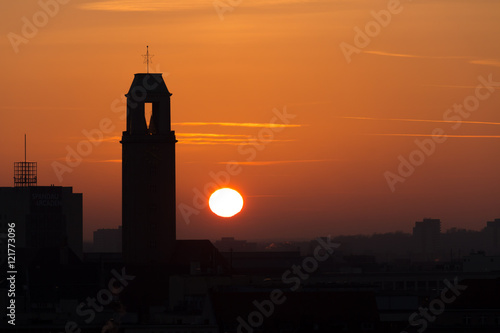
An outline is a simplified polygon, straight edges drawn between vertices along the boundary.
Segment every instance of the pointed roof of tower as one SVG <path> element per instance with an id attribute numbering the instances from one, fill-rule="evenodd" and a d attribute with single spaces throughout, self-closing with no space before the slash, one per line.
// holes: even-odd
<path id="1" fill-rule="evenodd" d="M 144 89 L 147 93 L 160 94 L 168 94 L 168 96 L 172 95 L 169 91 L 164 81 L 161 73 L 134 73 L 134 79 L 128 92 L 127 95 L 140 96 L 144 93 Z"/>

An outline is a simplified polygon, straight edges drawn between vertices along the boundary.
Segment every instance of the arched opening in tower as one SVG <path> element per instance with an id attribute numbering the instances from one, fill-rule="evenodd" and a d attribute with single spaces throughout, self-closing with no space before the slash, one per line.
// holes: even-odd
<path id="1" fill-rule="evenodd" d="M 158 116 L 158 112 L 161 112 L 158 110 L 158 103 L 152 102 L 145 102 L 144 108 L 145 114 L 145 118 L 147 129 L 147 133 L 151 135 L 152 134 L 156 134 L 157 130 L 156 121 L 157 123 L 156 119 Z"/>

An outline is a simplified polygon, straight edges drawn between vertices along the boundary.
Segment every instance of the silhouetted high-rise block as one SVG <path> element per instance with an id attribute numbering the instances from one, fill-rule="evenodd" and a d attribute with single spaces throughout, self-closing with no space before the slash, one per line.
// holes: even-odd
<path id="1" fill-rule="evenodd" d="M 25 186 L 21 187 L 0 187 L 0 238 L 6 239 L 9 223 L 15 223 L 15 249 L 27 248 L 31 255 L 48 248 L 69 248 L 81 259 L 83 255 L 82 251 L 83 215 L 82 193 L 73 193 L 73 187 L 49 186 Z M 8 257 L 3 253 L 7 251 L 7 245 L 0 240 L 0 262 Z"/>
<path id="2" fill-rule="evenodd" d="M 413 237 L 415 246 L 415 250 L 419 253 L 424 255 L 427 260 L 432 260 L 432 257 L 436 256 L 440 250 L 441 230 L 441 221 L 437 219 L 424 218 L 423 221 L 416 221 L 413 230 Z"/>

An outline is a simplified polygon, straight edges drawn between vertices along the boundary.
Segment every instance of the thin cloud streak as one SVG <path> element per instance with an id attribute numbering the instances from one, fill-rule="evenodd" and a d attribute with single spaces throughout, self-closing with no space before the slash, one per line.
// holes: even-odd
<path id="1" fill-rule="evenodd" d="M 83 159 L 84 162 L 93 163 L 121 163 L 122 161 L 122 159 L 109 159 L 101 160 L 86 158 Z M 67 162 L 67 158 L 65 157 L 61 157 L 54 160 L 59 161 L 63 161 Z"/>
<path id="2" fill-rule="evenodd" d="M 294 197 L 291 195 L 282 195 L 264 194 L 262 195 L 245 195 L 245 197 L 250 198 L 265 198 L 282 197 Z"/>
<path id="3" fill-rule="evenodd" d="M 168 1 L 160 0 L 149 0 L 145 1 L 129 0 L 108 0 L 110 1 L 92 2 L 78 5 L 78 8 L 83 10 L 100 11 L 132 12 L 162 11 L 175 11 L 195 9 L 207 7 L 206 3 L 204 4 L 199 0 Z"/>
<path id="4" fill-rule="evenodd" d="M 250 135 L 236 134 L 229 134 L 207 133 L 176 133 L 176 137 L 181 138 L 204 138 L 202 137 L 211 138 L 250 138 Z M 101 139 L 95 139 L 89 140 L 89 138 L 85 136 L 71 138 L 76 141 L 77 140 L 85 140 L 93 142 L 118 142 L 121 140 L 121 136 L 113 136 L 105 137 Z"/>
<path id="5" fill-rule="evenodd" d="M 478 60 L 473 60 L 469 62 L 469 63 L 473 64 L 491 66 L 496 67 L 500 67 L 500 60 L 494 59 L 482 59 Z"/>
<path id="6" fill-rule="evenodd" d="M 250 140 L 242 139 L 220 138 L 187 138 L 185 139 L 181 139 L 180 138 L 179 143 L 193 142 L 206 142 L 223 143 L 227 142 L 238 143 L 242 143 L 247 142 Z"/>
<path id="7" fill-rule="evenodd" d="M 380 51 L 362 51 L 364 53 L 382 56 L 397 57 L 407 58 L 430 59 L 469 59 L 468 63 L 478 65 L 483 65 L 496 67 L 500 67 L 500 60 L 496 59 L 474 59 L 474 57 L 468 56 L 430 56 L 409 54 L 405 54 L 395 53 Z"/>
<path id="8" fill-rule="evenodd" d="M 205 0 L 171 0 L 167 1 L 163 0 L 145 0 L 141 1 L 137 0 L 109 0 L 107 1 L 91 2 L 78 5 L 78 8 L 83 10 L 102 11 L 131 12 L 164 11 L 169 12 L 174 11 L 191 10 L 212 8 L 212 3 Z M 263 6 L 298 3 L 306 3 L 311 1 L 305 0 L 253 0 L 244 5 L 256 7 L 259 6 Z"/>
<path id="9" fill-rule="evenodd" d="M 474 89 L 478 86 L 468 86 L 456 85 L 430 84 L 425 84 L 421 86 L 439 87 L 443 88 L 466 89 Z M 500 87 L 489 86 L 491 87 L 488 87 L 496 90 L 500 90 Z"/>
<path id="10" fill-rule="evenodd" d="M 436 120 L 419 119 L 391 118 L 383 118 L 363 117 L 339 117 L 345 119 L 363 120 L 367 120 L 390 121 L 394 121 L 415 122 L 419 122 L 440 123 L 453 123 L 454 125 L 458 121 Z M 461 123 L 464 124 L 469 124 L 492 125 L 500 125 L 500 123 L 496 122 L 492 122 L 472 121 L 466 121 L 462 120 Z"/>
<path id="11" fill-rule="evenodd" d="M 206 133 L 176 133 L 176 137 L 179 138 L 179 143 L 195 142 L 200 141 L 207 141 L 213 143 L 233 142 L 237 144 L 248 142 L 252 135 L 234 134 L 228 134 Z M 92 142 L 118 142 L 121 140 L 121 136 L 116 136 L 104 137 L 103 139 L 91 140 L 84 136 L 80 137 L 73 137 L 74 142 L 84 140 Z M 253 142 L 256 140 L 251 140 L 249 141 Z M 274 141 L 281 141 L 279 140 L 271 140 Z M 196 144 L 202 144 L 201 142 Z"/>
<path id="12" fill-rule="evenodd" d="M 121 163 L 122 161 L 122 159 L 109 159 L 107 160 L 87 160 L 88 162 L 95 163 Z"/>
<path id="13" fill-rule="evenodd" d="M 471 59 L 471 57 L 463 56 L 426 56 L 420 55 L 406 54 L 394 53 L 379 51 L 363 51 L 364 53 L 382 56 L 398 57 L 411 58 L 432 59 Z"/>
<path id="14" fill-rule="evenodd" d="M 325 162 L 334 161 L 334 159 L 319 159 L 317 160 L 293 160 L 271 161 L 255 161 L 233 162 L 220 162 L 217 164 L 236 164 L 240 165 L 259 166 L 264 166 L 282 164 L 303 163 L 310 163 Z"/>
<path id="15" fill-rule="evenodd" d="M 178 144 L 204 145 L 226 144 L 233 145 L 258 145 L 263 143 L 256 139 L 227 139 L 219 138 L 221 139 L 215 138 L 212 139 L 208 138 L 187 138 L 178 141 Z M 297 140 L 288 140 L 274 139 L 272 140 L 266 141 L 266 143 L 283 142 L 292 142 Z"/>
<path id="16" fill-rule="evenodd" d="M 428 134 L 419 134 L 397 133 L 362 133 L 359 135 L 376 136 L 389 136 L 410 137 L 436 137 L 436 135 Z M 451 135 L 445 134 L 441 136 L 443 137 L 450 138 L 500 138 L 500 135 Z"/>
<path id="17" fill-rule="evenodd" d="M 61 139 L 60 142 L 68 143 L 69 142 L 76 142 L 87 141 L 92 143 L 111 142 L 118 142 L 122 139 L 121 138 L 120 136 L 114 136 L 104 137 L 104 135 L 102 139 L 97 139 L 86 137 L 88 136 L 75 136 L 68 138 L 71 140 L 65 139 Z"/>
<path id="18" fill-rule="evenodd" d="M 248 138 L 252 137 L 250 135 L 234 134 L 227 134 L 207 133 L 176 133 L 177 138 L 178 137 L 185 137 L 189 138 L 194 137 L 207 137 L 212 138 L 210 137 L 222 138 L 224 137 L 229 138 L 233 138 L 231 137 L 238 138 Z"/>
<path id="19" fill-rule="evenodd" d="M 179 126 L 214 126 L 237 127 L 242 127 L 263 128 L 294 128 L 301 127 L 304 125 L 296 124 L 287 124 L 265 123 L 245 123 L 223 122 L 181 122 L 177 123 L 172 123 L 172 125 Z"/>

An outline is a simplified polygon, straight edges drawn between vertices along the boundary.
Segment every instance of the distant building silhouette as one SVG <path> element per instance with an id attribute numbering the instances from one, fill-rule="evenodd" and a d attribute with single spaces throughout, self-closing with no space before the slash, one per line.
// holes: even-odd
<path id="1" fill-rule="evenodd" d="M 244 240 L 237 240 L 233 237 L 222 237 L 221 240 L 217 240 L 214 245 L 219 251 L 223 252 L 238 251 L 236 252 L 252 251 L 256 251 L 257 247 L 257 243 L 251 243 Z"/>
<path id="2" fill-rule="evenodd" d="M 123 238 L 123 259 L 128 264 L 140 264 L 167 263 L 175 246 L 176 230 L 175 144 L 177 140 L 170 126 L 170 93 L 160 73 L 140 73 L 135 75 L 133 82 L 127 94 L 127 111 L 126 130 L 122 134 L 122 216 Z M 145 111 L 148 106 L 152 111 L 150 119 L 146 119 Z"/>
<path id="3" fill-rule="evenodd" d="M 500 256 L 487 256 L 484 251 L 480 251 L 472 253 L 463 257 L 463 272 L 500 272 Z"/>
<path id="4" fill-rule="evenodd" d="M 432 257 L 439 253 L 440 246 L 441 223 L 440 219 L 436 219 L 424 218 L 423 221 L 416 221 L 413 230 L 413 237 L 416 253 L 423 255 L 425 259 L 432 259 Z"/>
<path id="5" fill-rule="evenodd" d="M 16 231 L 16 248 L 26 248 L 32 254 L 42 249 L 68 247 L 80 258 L 82 258 L 82 194 L 74 193 L 72 187 L 50 186 L 30 186 L 28 187 L 0 187 L 0 224 L 3 230 L 7 230 L 7 223 L 14 222 Z"/>
<path id="6" fill-rule="evenodd" d="M 489 254 L 500 254 L 500 219 L 496 219 L 493 221 L 488 221 L 487 224 L 486 228 L 484 229 L 486 245 L 486 249 L 488 250 Z"/>
<path id="7" fill-rule="evenodd" d="M 93 252 L 108 252 L 117 253 L 122 252 L 122 227 L 120 226 L 116 229 L 99 229 L 93 232 Z"/>

